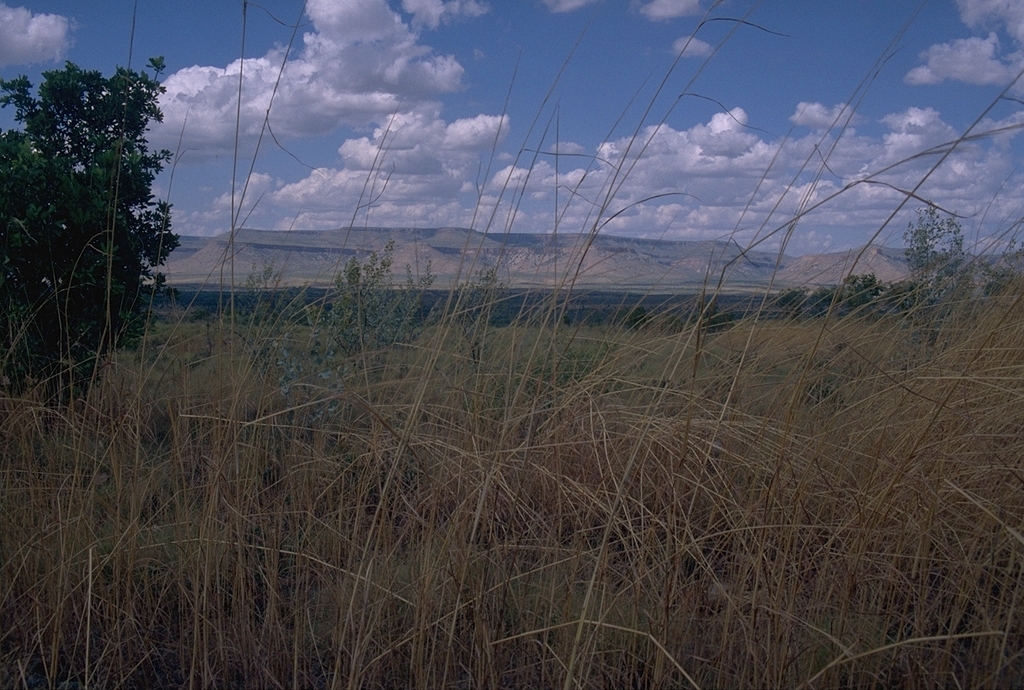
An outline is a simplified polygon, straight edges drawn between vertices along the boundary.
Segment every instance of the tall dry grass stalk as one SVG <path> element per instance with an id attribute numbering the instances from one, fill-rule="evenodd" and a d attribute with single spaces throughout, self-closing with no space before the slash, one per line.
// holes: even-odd
<path id="1" fill-rule="evenodd" d="M 287 307 L 262 320 L 156 324 L 143 349 L 113 357 L 92 389 L 59 405 L 31 395 L 0 398 L 0 683 L 9 687 L 341 687 L 1004 687 L 1024 685 L 1024 434 L 1024 319 L 1018 283 L 994 298 L 964 299 L 936 321 L 920 312 L 781 320 L 754 313 L 718 331 L 697 320 L 680 328 L 566 325 L 559 292 L 504 327 L 488 325 L 485 308 L 468 324 L 457 292 L 415 341 L 389 350 L 357 353 L 342 387 L 302 378 L 282 392 L 279 347 L 287 333 L 299 350 L 310 332 Z M 610 211 L 619 176 L 610 182 L 604 211 Z"/>
<path id="2" fill-rule="evenodd" d="M 343 390 L 288 403 L 256 354 L 226 356 L 223 343 L 206 350 L 201 325 L 167 341 L 151 362 L 122 354 L 89 397 L 57 410 L 29 398 L 3 400 L 0 661 L 5 686 L 72 680 L 89 685 L 525 687 L 738 687 L 1007 687 L 1024 681 L 1022 583 L 1024 316 L 1012 292 L 951 316 L 931 338 L 916 338 L 903 318 L 741 322 L 711 335 L 690 327 L 674 334 L 583 327 L 557 334 L 528 320 L 488 331 L 480 361 L 473 361 L 462 333 L 440 326 L 377 361 L 377 368 Z"/>

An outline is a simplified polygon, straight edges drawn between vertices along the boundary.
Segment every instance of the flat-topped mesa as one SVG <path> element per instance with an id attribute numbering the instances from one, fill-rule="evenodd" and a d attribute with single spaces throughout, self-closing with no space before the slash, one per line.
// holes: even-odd
<path id="1" fill-rule="evenodd" d="M 903 249 L 876 246 L 839 252 L 795 257 L 756 249 L 746 250 L 733 240 L 682 240 L 635 238 L 610 235 L 505 233 L 497 234 L 456 227 L 414 228 L 363 227 L 314 231 L 302 230 L 284 232 L 242 228 L 232 238 L 227 233 L 210 238 L 182 236 L 181 245 L 169 258 L 165 270 L 169 283 L 177 286 L 209 284 L 219 281 L 221 265 L 233 258 L 236 283 L 271 264 L 281 276 L 281 285 L 327 285 L 351 257 L 363 259 L 393 241 L 392 260 L 398 276 L 408 265 L 415 276 L 431 271 L 435 288 L 443 289 L 469 279 L 482 269 L 495 269 L 499 280 L 510 287 L 548 288 L 571 285 L 585 289 L 622 289 L 666 293 L 692 290 L 706 284 L 736 289 L 778 288 L 838 284 L 850 273 L 873 273 L 882 281 L 901 280 L 909 275 Z"/>

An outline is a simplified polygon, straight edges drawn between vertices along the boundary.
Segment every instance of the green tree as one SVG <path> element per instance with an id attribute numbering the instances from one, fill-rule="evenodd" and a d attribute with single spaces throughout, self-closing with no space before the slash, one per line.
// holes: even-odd
<path id="1" fill-rule="evenodd" d="M 363 264 L 353 256 L 336 278 L 331 310 L 323 318 L 325 330 L 333 346 L 347 357 L 383 349 L 412 340 L 417 332 L 416 317 L 424 291 L 433 283 L 429 263 L 425 274 L 414 280 L 410 266 L 406 266 L 406 279 L 404 287 L 394 286 L 392 272 L 394 240 L 387 243 L 382 252 L 372 252 Z"/>
<path id="2" fill-rule="evenodd" d="M 305 313 L 310 329 L 308 337 L 297 340 L 291 332 L 285 333 L 273 346 L 277 354 L 276 362 L 280 375 L 279 381 L 281 394 L 288 398 L 297 384 L 315 383 L 322 388 L 341 387 L 352 374 L 383 362 L 389 348 L 413 341 L 422 329 L 419 311 L 424 293 L 433 283 L 429 262 L 424 275 L 414 278 L 411 267 L 407 265 L 405 285 L 395 285 L 392 273 L 394 242 L 390 240 L 381 252 L 373 252 L 362 262 L 355 257 L 350 259 L 336 277 L 334 287 L 324 300 L 306 307 Z"/>
<path id="3" fill-rule="evenodd" d="M 809 294 L 801 305 L 802 313 L 807 316 L 818 317 L 828 314 L 832 309 L 833 302 L 836 301 L 840 288 L 839 286 L 821 286 Z"/>
<path id="4" fill-rule="evenodd" d="M 909 224 L 903 236 L 907 245 L 906 255 L 911 273 L 911 279 L 917 284 L 923 303 L 934 304 L 944 301 L 972 281 L 968 271 L 968 256 L 964 249 L 963 233 L 959 222 L 951 215 L 942 216 L 933 205 L 917 211 L 916 219 Z"/>
<path id="5" fill-rule="evenodd" d="M 851 274 L 845 278 L 840 291 L 840 298 L 842 306 L 847 310 L 854 310 L 863 309 L 874 304 L 886 290 L 885 284 L 878 280 L 874 273 L 866 274 Z"/>
<path id="6" fill-rule="evenodd" d="M 805 304 L 808 296 L 806 290 L 799 288 L 790 288 L 780 292 L 773 296 L 770 305 L 776 312 L 780 316 L 786 318 L 794 318 L 799 316 L 803 313 Z"/>
<path id="7" fill-rule="evenodd" d="M 110 78 L 67 62 L 63 69 L 45 72 L 37 94 L 26 76 L 0 81 L 0 107 L 13 106 L 20 128 L 0 132 L 0 337 L 4 338 L 0 366 L 8 381 L 18 386 L 30 377 L 51 379 L 57 373 L 72 373 L 78 382 L 91 373 L 99 360 L 113 349 L 130 343 L 141 334 L 146 296 L 163 288 L 163 277 L 154 271 L 179 242 L 170 229 L 170 205 L 155 200 L 151 190 L 154 179 L 171 156 L 167 150 L 150 151 L 145 136 L 148 124 L 163 119 L 156 101 L 163 89 L 158 80 L 163 61 L 157 57 L 149 62 L 155 76 L 118 67 Z"/>
<path id="8" fill-rule="evenodd" d="M 648 311 L 644 306 L 638 304 L 630 308 L 623 307 L 620 311 L 620 316 L 617 320 L 625 327 L 631 330 L 636 330 L 641 328 L 647 324 L 650 318 Z"/>
<path id="9" fill-rule="evenodd" d="M 992 257 L 987 261 L 980 264 L 979 273 L 982 294 L 986 296 L 994 296 L 1012 288 L 1021 276 L 1021 269 L 1024 265 L 1024 246 L 1018 246 L 1016 239 L 1012 239 L 1001 255 Z"/>

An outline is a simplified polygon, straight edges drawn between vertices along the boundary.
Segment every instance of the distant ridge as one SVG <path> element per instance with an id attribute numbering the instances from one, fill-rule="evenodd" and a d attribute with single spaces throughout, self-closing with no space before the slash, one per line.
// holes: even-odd
<path id="1" fill-rule="evenodd" d="M 460 227 L 415 228 L 366 227 L 320 231 L 270 231 L 246 228 L 238 231 L 233 244 L 235 285 L 243 285 L 247 277 L 271 264 L 284 285 L 327 285 L 352 256 L 361 259 L 393 242 L 394 275 L 401 280 L 408 265 L 416 276 L 429 268 L 439 289 L 464 281 L 482 269 L 496 269 L 500 280 L 511 287 L 552 287 L 569 284 L 586 289 L 643 291 L 660 293 L 691 290 L 707 283 L 714 288 L 722 277 L 724 287 L 734 289 L 827 285 L 840 283 L 850 273 L 873 273 L 883 281 L 900 280 L 909 274 L 903 250 L 872 245 L 862 249 L 796 257 L 758 250 L 745 251 L 733 240 L 657 240 L 606 235 L 505 233 L 488 234 Z M 222 265 L 226 279 L 230 269 L 227 233 L 212 238 L 184 236 L 163 270 L 172 286 L 219 285 Z"/>

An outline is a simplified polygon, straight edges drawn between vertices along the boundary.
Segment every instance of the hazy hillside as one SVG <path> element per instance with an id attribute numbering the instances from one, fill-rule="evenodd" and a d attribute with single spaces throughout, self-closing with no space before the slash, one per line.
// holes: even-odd
<path id="1" fill-rule="evenodd" d="M 516 287 L 547 287 L 570 281 L 581 287 L 671 291 L 721 280 L 729 287 L 837 284 L 849 273 L 874 273 L 885 282 L 907 277 L 907 266 L 901 249 L 872 246 L 866 249 L 797 257 L 756 250 L 745 251 L 734 241 L 678 241 L 639 239 L 611 236 L 515 234 L 490 235 L 463 228 L 448 227 L 419 229 L 375 228 L 280 232 L 244 229 L 237 233 L 233 247 L 233 267 L 236 284 L 270 263 L 281 275 L 283 285 L 326 284 L 351 257 L 363 258 L 393 241 L 396 276 L 408 265 L 416 275 L 426 271 L 428 264 L 438 287 L 446 287 L 483 269 L 497 268 L 501 281 Z M 228 234 L 210 238 L 182 236 L 181 246 L 172 253 L 164 271 L 172 285 L 219 284 L 222 269 L 226 280 L 232 273 L 232 256 L 228 252 Z"/>

